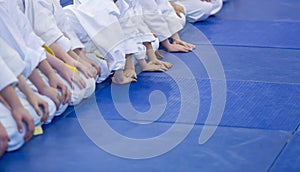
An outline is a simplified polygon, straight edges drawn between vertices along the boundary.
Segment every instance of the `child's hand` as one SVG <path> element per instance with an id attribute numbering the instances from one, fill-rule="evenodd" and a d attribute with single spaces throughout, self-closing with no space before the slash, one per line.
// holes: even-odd
<path id="1" fill-rule="evenodd" d="M 9 136 L 8 136 L 6 131 L 2 124 L 0 122 L 0 157 L 4 154 L 7 149 L 8 145 L 8 143 L 10 140 Z"/>
<path id="2" fill-rule="evenodd" d="M 42 116 L 41 121 L 41 122 L 45 122 L 48 119 L 49 113 L 48 103 L 45 101 L 40 97 L 34 93 L 35 94 L 28 96 L 30 97 L 27 97 L 28 102 L 30 103 L 35 110 L 38 116 Z M 42 112 L 40 108 L 42 108 L 43 112 Z"/>
<path id="3" fill-rule="evenodd" d="M 18 129 L 18 130 L 20 133 L 24 132 L 23 125 L 23 123 L 25 123 L 27 128 L 27 131 L 24 137 L 24 141 L 26 142 L 29 141 L 33 134 L 34 128 L 34 121 L 32 117 L 24 107 L 13 107 L 12 110 L 12 115 L 16 122 Z"/>
<path id="4" fill-rule="evenodd" d="M 66 104 L 70 101 L 71 97 L 71 93 L 70 91 L 60 78 L 58 78 L 56 74 L 49 76 L 49 85 L 53 88 L 61 90 L 61 99 L 60 101 L 64 104 Z"/>
<path id="5" fill-rule="evenodd" d="M 185 14 L 183 6 L 177 4 L 173 2 L 170 2 L 170 3 L 177 15 L 177 16 L 181 18 L 182 17 L 181 14 Z"/>
<path id="6" fill-rule="evenodd" d="M 93 67 L 97 70 L 97 75 L 100 76 L 101 76 L 101 69 L 98 63 L 95 61 L 87 57 L 85 53 L 81 50 L 79 50 L 77 54 L 79 55 L 81 61 L 80 62 L 84 61 L 85 62 Z"/>
<path id="7" fill-rule="evenodd" d="M 48 97 L 55 103 L 57 109 L 58 109 L 61 103 L 60 99 L 61 101 L 61 98 L 59 92 L 58 93 L 57 89 L 47 86 L 48 87 L 43 87 L 40 91 L 39 89 L 39 93 Z"/>
<path id="8" fill-rule="evenodd" d="M 84 89 L 86 86 L 86 84 L 82 77 L 80 75 L 73 71 L 71 69 L 64 65 L 58 72 L 61 77 L 63 78 L 70 84 L 71 88 L 74 88 L 73 81 L 80 89 Z"/>
<path id="9" fill-rule="evenodd" d="M 97 74 L 97 70 L 90 65 L 86 65 L 79 62 L 78 63 L 77 62 L 75 66 L 87 79 L 90 78 L 95 78 Z"/>
<path id="10" fill-rule="evenodd" d="M 101 68 L 97 62 L 93 60 L 89 59 L 86 61 L 95 69 L 96 69 L 98 77 L 99 76 L 101 76 Z"/>

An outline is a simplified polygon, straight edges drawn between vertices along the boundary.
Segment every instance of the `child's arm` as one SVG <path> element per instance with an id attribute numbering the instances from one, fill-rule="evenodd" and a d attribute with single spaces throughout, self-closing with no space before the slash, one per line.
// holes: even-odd
<path id="1" fill-rule="evenodd" d="M 68 53 L 56 43 L 52 43 L 49 47 L 53 50 L 56 56 L 66 63 L 77 68 L 81 72 L 88 78 L 90 77 L 89 70 L 89 69 L 78 61 L 73 58 L 68 54 L 70 54 L 74 53 L 76 56 L 76 52 L 75 54 L 71 49 Z"/>
<path id="2" fill-rule="evenodd" d="M 29 115 L 28 111 L 24 108 L 19 99 L 12 85 L 9 85 L 0 91 L 0 95 L 2 96 L 9 105 L 11 109 L 12 115 L 16 122 L 19 132 L 21 133 L 24 131 L 23 126 L 23 122 L 26 124 L 27 128 L 27 132 L 24 138 L 24 139 L 26 142 L 32 137 L 34 129 L 34 123 L 33 118 Z"/>
<path id="3" fill-rule="evenodd" d="M 46 60 L 43 60 L 43 61 L 39 63 L 39 68 L 44 75 L 48 78 L 49 84 L 52 87 L 56 89 L 60 89 L 61 90 L 61 94 L 63 99 L 63 104 L 65 104 L 69 102 L 71 98 L 71 93 L 69 89 L 67 87 L 63 82 L 61 79 L 59 79 L 53 69 Z"/>
<path id="4" fill-rule="evenodd" d="M 168 2 L 170 3 L 177 15 L 177 16 L 181 18 L 181 16 L 182 18 L 181 13 L 185 14 L 184 8 L 180 5 L 174 2 L 170 2 L 172 1 Z"/>
<path id="5" fill-rule="evenodd" d="M 8 143 L 10 140 L 10 139 L 5 129 L 1 123 L 0 121 L 0 157 L 4 154 L 7 149 L 8 145 Z"/>
<path id="6" fill-rule="evenodd" d="M 35 68 L 29 77 L 28 77 L 31 82 L 35 85 L 38 90 L 39 93 L 48 97 L 55 103 L 57 108 L 60 106 L 62 99 L 57 90 L 47 85 L 43 80 L 36 69 Z"/>
<path id="7" fill-rule="evenodd" d="M 68 82 L 72 88 L 74 88 L 73 83 L 73 82 L 81 89 L 85 88 L 86 86 L 86 84 L 80 75 L 79 75 L 66 66 L 66 64 L 61 60 L 55 57 L 48 53 L 45 55 L 47 56 L 47 60 L 52 67 L 58 72 L 58 74 Z"/>
<path id="8" fill-rule="evenodd" d="M 80 63 L 80 65 L 76 66 L 79 70 L 81 70 L 84 75 L 88 78 L 95 78 L 97 74 L 97 70 L 90 65 L 89 63 L 82 59 L 72 50 L 71 49 L 68 53 L 71 57 Z M 80 68 L 82 69 L 79 69 Z"/>
<path id="9" fill-rule="evenodd" d="M 49 113 L 48 105 L 47 102 L 42 99 L 38 96 L 33 91 L 27 84 L 25 79 L 23 75 L 20 75 L 18 78 L 19 81 L 17 87 L 23 92 L 26 97 L 28 101 L 32 106 L 35 110 L 38 115 L 41 116 L 42 116 L 41 122 L 45 122 L 47 120 Z M 40 106 L 43 110 L 43 113 L 40 109 Z"/>
<path id="10" fill-rule="evenodd" d="M 79 59 L 81 59 L 85 61 L 95 68 L 97 71 L 97 75 L 99 75 L 100 77 L 101 73 L 101 69 L 98 63 L 95 61 L 87 57 L 86 54 L 80 49 L 78 48 L 73 51 L 81 58 Z"/>

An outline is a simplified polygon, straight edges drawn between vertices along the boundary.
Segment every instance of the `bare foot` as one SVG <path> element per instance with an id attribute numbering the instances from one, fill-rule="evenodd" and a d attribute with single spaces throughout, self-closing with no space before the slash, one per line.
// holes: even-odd
<path id="1" fill-rule="evenodd" d="M 157 50 L 156 49 L 155 54 L 158 59 L 162 59 L 163 57 L 163 55 Z"/>
<path id="2" fill-rule="evenodd" d="M 176 44 L 181 45 L 187 48 L 191 51 L 196 48 L 196 46 L 192 44 L 186 42 L 179 39 L 173 39 L 173 44 Z"/>
<path id="3" fill-rule="evenodd" d="M 148 49 L 146 52 L 147 55 L 150 61 L 148 64 L 151 64 L 160 65 L 168 69 L 170 69 L 173 65 L 171 63 L 158 60 L 157 57 L 158 54 L 161 58 L 163 56 L 157 51 L 153 52 L 155 51 L 152 49 Z"/>
<path id="4" fill-rule="evenodd" d="M 124 69 L 124 73 L 123 71 L 125 77 L 130 78 L 132 78 L 137 79 L 137 75 L 134 69 L 127 68 L 129 69 Z"/>
<path id="5" fill-rule="evenodd" d="M 169 70 L 168 69 L 162 65 L 151 64 L 149 63 L 143 67 L 142 70 L 142 71 L 147 72 L 145 71 L 152 72 L 150 71 L 156 72 L 154 71 L 161 72 Z"/>
<path id="6" fill-rule="evenodd" d="M 137 61 L 139 62 L 138 63 L 140 66 L 142 71 L 155 71 L 162 72 L 167 70 L 167 68 L 162 65 L 158 65 L 151 63 L 147 63 L 145 59 L 141 59 Z"/>
<path id="7" fill-rule="evenodd" d="M 112 82 L 115 84 L 120 84 L 118 85 L 123 84 L 127 84 L 132 82 L 136 82 L 137 80 L 133 78 L 127 77 L 125 76 L 122 70 L 117 70 L 116 72 L 115 70 L 114 76 L 112 78 Z"/>
<path id="8" fill-rule="evenodd" d="M 147 64 L 152 64 L 159 65 L 163 66 L 168 69 L 172 68 L 173 64 L 171 64 L 171 63 L 158 60 L 154 60 L 156 61 L 151 61 Z"/>

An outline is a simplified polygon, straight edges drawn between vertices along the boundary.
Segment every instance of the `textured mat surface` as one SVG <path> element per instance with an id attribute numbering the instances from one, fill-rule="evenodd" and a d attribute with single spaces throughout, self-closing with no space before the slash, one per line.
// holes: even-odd
<path id="1" fill-rule="evenodd" d="M 281 154 L 271 170 L 272 171 L 296 171 L 294 172 L 299 171 L 300 167 L 300 148 L 299 144 L 300 140 L 300 135 L 299 130 L 292 138 L 289 142 L 286 147 Z"/>
<path id="2" fill-rule="evenodd" d="M 300 15 L 298 11 L 300 7 L 300 2 L 296 0 L 270 0 L 266 1 L 254 0 L 249 1 L 239 0 L 230 0 L 224 4 L 224 8 L 215 16 L 218 18 L 224 19 L 239 20 L 245 20 L 268 21 L 277 21 L 296 22 L 300 22 Z"/>
<path id="3" fill-rule="evenodd" d="M 225 126 L 255 128 L 278 130 L 296 130 L 300 122 L 300 118 L 299 114 L 300 110 L 300 96 L 300 85 L 290 84 L 265 83 L 257 82 L 231 81 L 227 81 L 227 97 L 225 103 L 225 110 L 220 125 Z M 150 110 L 149 96 L 152 91 L 159 90 L 165 93 L 166 99 L 166 108 L 164 112 L 157 121 L 170 123 L 175 122 L 178 116 L 181 105 L 181 94 L 174 80 L 166 75 L 154 74 L 151 76 L 139 76 L 139 82 L 132 84 L 129 90 L 130 101 L 121 102 L 129 106 L 133 106 L 137 111 L 144 112 Z M 91 99 L 78 108 L 82 108 L 86 110 L 87 114 L 86 118 L 90 118 L 88 114 L 94 114 L 100 110 L 105 119 L 116 120 L 125 120 L 116 109 L 116 103 L 112 97 L 112 93 L 111 86 L 107 86 L 96 93 L 96 97 Z M 197 124 L 204 124 L 210 109 L 212 95 L 210 80 L 197 80 L 197 87 L 190 89 L 198 89 L 200 97 L 200 105 Z M 97 101 L 99 107 L 93 110 L 89 105 L 94 101 Z M 187 79 L 177 78 L 178 82 L 186 82 Z M 67 117 L 77 117 L 74 113 Z M 194 100 L 185 100 L 192 104 Z M 159 77 L 154 75 L 161 75 Z"/>
<path id="4" fill-rule="evenodd" d="M 138 82 L 131 84 L 129 88 L 111 87 L 109 80 L 98 85 L 94 96 L 86 100 L 80 105 L 75 108 L 69 107 L 62 116 L 57 118 L 49 125 L 44 126 L 44 134 L 34 138 L 18 151 L 7 153 L 0 160 L 0 172 L 29 171 L 140 171 L 277 171 L 300 171 L 300 150 L 299 146 L 300 104 L 300 15 L 299 11 L 300 1 L 294 0 L 270 0 L 266 1 L 254 0 L 249 1 L 241 0 L 229 0 L 220 13 L 204 22 L 198 22 L 195 26 L 189 25 L 181 32 L 182 39 L 197 45 L 197 49 L 192 53 L 164 54 L 165 60 L 174 63 L 174 68 L 167 73 L 143 73 L 139 75 Z M 140 145 L 129 145 L 117 139 L 108 141 L 107 124 L 113 129 L 124 136 L 135 139 L 157 138 L 173 128 L 175 121 L 179 119 L 179 114 L 183 114 L 184 120 L 177 121 L 178 126 L 191 129 L 191 133 L 179 144 L 169 152 L 155 158 L 140 160 L 129 160 L 112 155 L 95 145 L 101 141 L 107 147 L 111 146 L 119 151 L 129 151 L 135 153 L 140 153 L 157 147 L 162 148 L 169 146 L 176 136 L 160 140 L 161 146 L 150 146 L 146 149 Z M 218 124 L 219 125 L 210 139 L 204 144 L 199 144 L 199 135 Z M 224 104 L 224 112 L 219 123 L 218 110 L 222 110 Z M 209 122 L 210 126 L 202 126 L 210 117 L 217 117 Z M 61 0 L 62 5 L 70 4 L 72 0 Z M 182 134 L 185 130 L 176 130 L 178 135 Z M 107 123 L 103 126 L 101 115 Z M 191 114 L 196 114 L 196 118 L 190 118 Z M 179 113 L 182 107 L 187 111 Z M 218 109 L 214 113 L 210 114 L 212 109 Z M 150 113 L 153 117 L 145 119 Z M 136 123 L 131 123 L 126 120 L 131 120 Z M 86 129 L 83 124 L 89 124 Z M 87 135 L 88 130 L 93 132 Z M 138 115 L 132 113 L 136 110 Z M 226 91 L 224 96 L 224 87 Z"/>
<path id="5" fill-rule="evenodd" d="M 76 119 L 69 118 L 65 118 L 56 122 L 45 130 L 45 135 L 41 137 L 36 137 L 19 151 L 5 155 L 5 161 L 0 161 L 0 171 L 54 171 L 58 169 L 64 171 L 97 171 L 101 170 L 110 171 L 197 171 L 237 171 L 242 168 L 248 171 L 266 171 L 270 166 L 285 143 L 290 134 L 289 132 L 247 129 L 229 128 L 225 128 L 219 127 L 215 135 L 204 145 L 199 145 L 197 139 L 201 131 L 202 126 L 195 126 L 189 136 L 180 144 L 176 148 L 165 154 L 155 158 L 143 160 L 129 160 L 116 157 L 109 154 L 96 146 L 83 132 Z M 141 127 L 137 125 L 133 125 L 120 121 L 110 121 L 109 124 L 115 129 L 130 137 L 136 138 L 145 137 L 143 133 L 149 133 L 147 136 L 160 134 L 170 127 L 170 124 L 155 123 L 145 129 L 141 132 Z M 124 149 L 138 149 L 133 147 L 124 147 Z M 99 137 L 101 137 L 101 131 L 99 131 Z M 93 123 L 92 119 L 89 123 Z"/>

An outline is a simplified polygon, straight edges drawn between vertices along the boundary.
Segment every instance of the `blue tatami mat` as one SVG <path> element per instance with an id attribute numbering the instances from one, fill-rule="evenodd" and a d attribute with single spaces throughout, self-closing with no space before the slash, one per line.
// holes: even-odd
<path id="1" fill-rule="evenodd" d="M 226 80 L 242 81 L 240 80 L 273 83 L 300 83 L 300 50 L 286 49 L 263 48 L 247 47 L 216 46 L 215 45 L 211 51 L 211 46 L 203 45 L 198 45 L 198 46 L 193 53 L 175 53 L 171 54 L 162 52 L 166 61 L 172 62 L 175 56 L 187 65 L 195 78 L 208 79 L 206 78 L 217 79 L 218 77 L 207 75 L 208 70 L 214 70 L 220 67 L 216 64 L 218 60 L 221 62 Z M 203 60 L 208 59 L 214 63 L 212 69 L 206 69 Z M 185 69 L 178 66 L 176 62 L 172 70 L 180 71 Z M 213 58 L 219 58 L 217 60 L 213 60 Z M 191 40 L 188 37 L 187 41 Z M 182 77 L 188 77 L 183 75 L 182 75 Z M 152 72 L 148 75 L 151 76 Z"/>
<path id="2" fill-rule="evenodd" d="M 300 37 L 297 35 L 300 35 L 300 22 L 296 23 L 292 22 L 280 22 L 258 21 L 250 21 L 240 20 L 242 21 L 234 20 L 220 20 L 211 18 L 204 22 L 200 22 L 195 24 L 196 27 L 205 34 L 212 44 L 217 45 L 245 46 L 266 47 L 289 48 L 300 49 Z"/>
<path id="3" fill-rule="evenodd" d="M 288 84 L 267 83 L 238 81 L 227 81 L 227 96 L 225 102 L 225 108 L 220 125 L 224 126 L 281 130 L 295 131 L 300 123 L 300 96 L 300 85 Z M 170 78 L 166 74 L 161 77 L 155 76 L 163 74 L 156 73 L 152 73 L 152 76 L 140 74 L 138 83 L 132 83 L 128 92 L 124 95 L 129 94 L 131 99 L 127 102 L 120 102 L 128 107 L 132 105 L 138 112 L 145 112 L 150 110 L 149 96 L 152 91 L 159 90 L 165 94 L 166 98 L 166 108 L 162 115 L 156 120 L 162 122 L 175 122 L 178 116 L 181 103 L 181 95 L 174 79 Z M 125 120 L 116 109 L 116 104 L 112 96 L 111 86 L 107 86 L 97 92 L 95 96 L 78 107 L 84 109 L 81 111 L 86 111 L 86 118 L 90 118 L 88 114 L 94 114 L 100 110 L 105 119 L 116 120 Z M 200 103 L 198 118 L 196 124 L 204 124 L 208 115 L 211 104 L 211 84 L 209 80 L 197 80 L 197 87 L 189 89 L 199 91 Z M 90 104 L 97 100 L 98 108 L 92 108 Z M 181 82 L 187 82 L 186 78 L 175 79 Z M 74 113 L 67 117 L 77 117 Z M 164 105 L 160 102 L 157 102 L 156 105 Z M 184 103 L 192 103 L 191 99 Z"/>
<path id="4" fill-rule="evenodd" d="M 294 172 L 298 172 L 300 168 L 300 145 L 299 147 L 300 139 L 300 135 L 299 130 L 295 135 L 289 142 L 284 150 L 275 163 L 272 169 L 270 170 L 273 172 L 278 172 L 285 171 Z"/>
<path id="5" fill-rule="evenodd" d="M 73 0 L 60 0 L 60 3 L 63 7 L 68 5 L 73 4 Z"/>
<path id="6" fill-rule="evenodd" d="M 0 161 L 0 171 L 14 172 L 19 171 L 29 172 L 36 171 L 43 171 L 47 172 L 59 170 L 62 171 L 240 171 L 242 168 L 245 171 L 266 171 L 271 165 L 273 161 L 284 145 L 290 134 L 289 132 L 248 129 L 230 128 L 225 128 L 219 127 L 217 131 L 209 141 L 202 145 L 198 145 L 198 139 L 202 126 L 195 126 L 192 131 L 185 140 L 172 150 L 158 157 L 144 160 L 130 160 L 117 157 L 107 153 L 95 145 L 85 134 L 78 123 L 77 119 L 65 118 L 47 128 L 43 136 L 36 137 L 19 151 L 7 154 L 3 157 L 3 161 Z M 135 125 L 120 121 L 110 121 L 111 126 L 123 132 L 126 136 L 136 138 L 147 135 L 163 133 L 171 124 L 166 124 L 154 123 L 141 133 L 140 125 Z M 122 149 L 138 150 L 143 151 L 141 148 L 127 146 Z M 95 131 L 99 138 L 105 140 L 100 131 Z M 91 126 L 98 123 L 94 120 L 90 120 Z"/>
<path id="7" fill-rule="evenodd" d="M 268 21 L 279 21 L 296 22 L 300 22 L 300 15 L 299 11 L 300 7 L 300 1 L 296 0 L 270 0 L 266 1 L 256 0 L 251 0 L 247 1 L 243 0 L 230 0 L 225 3 L 223 9 L 218 13 L 216 15 L 217 18 L 225 19 L 238 20 L 245 20 Z"/>

